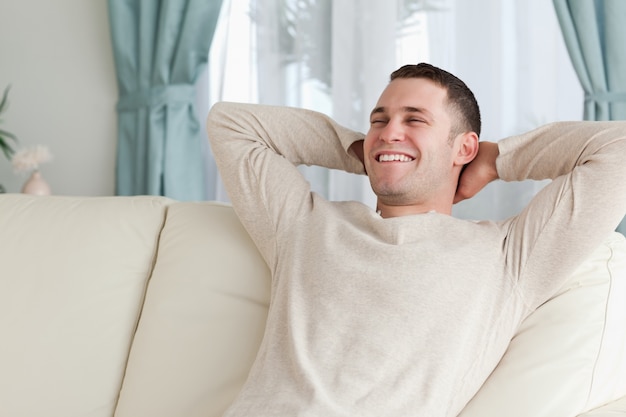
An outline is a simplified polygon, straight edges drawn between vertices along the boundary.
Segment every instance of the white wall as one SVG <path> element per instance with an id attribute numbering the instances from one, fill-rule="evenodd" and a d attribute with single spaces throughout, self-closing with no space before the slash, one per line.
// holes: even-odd
<path id="1" fill-rule="evenodd" d="M 12 84 L 9 110 L 2 115 L 2 128 L 18 135 L 20 146 L 47 145 L 54 156 L 54 160 L 42 165 L 42 173 L 51 186 L 54 194 L 67 195 L 112 195 L 114 191 L 114 176 L 116 141 L 116 113 L 117 87 L 109 33 L 107 0 L 0 0 L 0 93 L 6 85 Z M 18 192 L 26 178 L 13 173 L 10 163 L 0 153 L 0 182 L 10 192 Z"/>

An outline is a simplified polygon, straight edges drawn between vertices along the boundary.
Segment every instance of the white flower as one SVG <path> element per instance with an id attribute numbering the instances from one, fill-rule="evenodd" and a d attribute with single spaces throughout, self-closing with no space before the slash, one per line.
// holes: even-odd
<path id="1" fill-rule="evenodd" d="M 11 160 L 13 168 L 16 173 L 32 171 L 38 169 L 40 164 L 51 160 L 52 156 L 48 148 L 42 145 L 38 145 L 33 147 L 19 150 L 14 154 Z"/>

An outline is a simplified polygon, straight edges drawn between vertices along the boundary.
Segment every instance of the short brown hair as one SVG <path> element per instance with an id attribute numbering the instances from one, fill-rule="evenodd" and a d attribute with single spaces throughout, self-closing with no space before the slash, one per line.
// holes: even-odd
<path id="1" fill-rule="evenodd" d="M 425 78 L 444 88 L 447 92 L 447 103 L 450 109 L 453 121 L 450 134 L 451 141 L 459 134 L 471 131 L 475 132 L 479 137 L 481 128 L 481 119 L 479 107 L 474 95 L 464 82 L 452 74 L 442 69 L 426 63 L 420 63 L 416 65 L 412 64 L 402 66 L 390 74 L 390 82 L 397 78 Z"/>

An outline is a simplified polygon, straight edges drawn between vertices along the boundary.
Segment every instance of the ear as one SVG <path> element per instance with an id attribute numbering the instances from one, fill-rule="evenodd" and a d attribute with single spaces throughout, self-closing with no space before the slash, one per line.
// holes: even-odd
<path id="1" fill-rule="evenodd" d="M 456 154 L 454 160 L 455 165 L 465 165 L 472 161 L 476 156 L 478 152 L 479 146 L 479 142 L 478 135 L 474 132 L 466 132 L 456 137 Z"/>

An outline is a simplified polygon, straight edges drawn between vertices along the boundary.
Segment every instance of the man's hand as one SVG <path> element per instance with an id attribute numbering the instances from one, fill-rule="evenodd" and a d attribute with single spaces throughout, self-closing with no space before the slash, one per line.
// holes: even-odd
<path id="1" fill-rule="evenodd" d="M 489 183 L 499 178 L 496 166 L 496 159 L 499 155 L 499 151 L 497 143 L 491 142 L 480 142 L 478 152 L 475 159 L 471 162 L 467 164 L 461 173 L 454 200 L 455 204 L 466 199 L 473 197 Z"/>
<path id="2" fill-rule="evenodd" d="M 349 149 L 351 151 L 355 154 L 364 166 L 365 168 L 364 159 L 364 153 L 363 146 L 364 140 L 358 140 L 351 145 Z"/>

